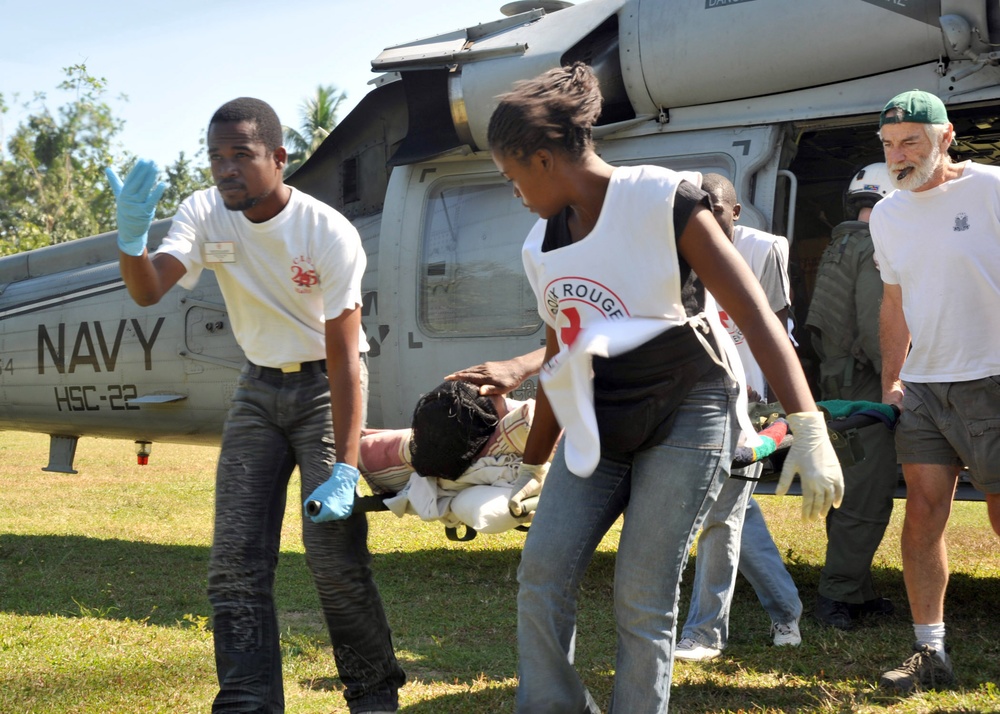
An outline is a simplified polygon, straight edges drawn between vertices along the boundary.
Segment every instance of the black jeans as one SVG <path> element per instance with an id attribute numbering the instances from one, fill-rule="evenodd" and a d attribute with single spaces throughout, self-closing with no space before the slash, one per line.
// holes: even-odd
<path id="1" fill-rule="evenodd" d="M 273 591 L 288 480 L 296 465 L 300 468 L 302 487 L 299 503 L 329 477 L 335 458 L 329 385 L 322 368 L 287 374 L 248 365 L 241 374 L 224 430 L 216 484 L 215 527 L 208 581 L 209 598 L 213 606 L 216 662 L 220 687 L 212 712 L 264 712 L 276 714 L 284 711 L 279 634 Z M 395 710 L 398 705 L 397 691 L 406 678 L 394 655 L 388 623 L 370 567 L 365 513 L 356 513 L 346 520 L 317 524 L 303 518 L 303 535 L 307 562 L 316 585 L 333 646 L 335 660 L 351 711 Z"/>

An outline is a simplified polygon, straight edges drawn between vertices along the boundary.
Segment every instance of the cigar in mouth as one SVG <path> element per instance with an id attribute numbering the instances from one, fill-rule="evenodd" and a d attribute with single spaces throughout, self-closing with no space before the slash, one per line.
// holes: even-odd
<path id="1" fill-rule="evenodd" d="M 897 181 L 901 181 L 907 177 L 912 171 L 914 167 L 907 167 L 898 172 L 897 177 Z"/>

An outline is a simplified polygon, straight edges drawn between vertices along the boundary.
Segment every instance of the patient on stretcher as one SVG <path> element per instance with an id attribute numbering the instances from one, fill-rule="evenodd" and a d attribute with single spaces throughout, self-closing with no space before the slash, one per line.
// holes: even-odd
<path id="1" fill-rule="evenodd" d="M 486 396 L 478 394 L 478 388 L 464 382 L 446 381 L 422 397 L 415 409 L 410 429 L 366 430 L 361 440 L 359 469 L 375 494 L 386 494 L 385 504 L 399 517 L 412 513 L 427 521 L 439 520 L 447 527 L 468 526 L 482 533 L 498 533 L 529 522 L 532 515 L 516 517 L 511 514 L 508 505 L 534 412 L 534 400 L 518 401 L 501 396 Z"/>

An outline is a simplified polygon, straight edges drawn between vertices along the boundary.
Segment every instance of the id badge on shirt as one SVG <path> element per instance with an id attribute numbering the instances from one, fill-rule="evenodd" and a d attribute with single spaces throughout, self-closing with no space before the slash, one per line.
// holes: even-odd
<path id="1" fill-rule="evenodd" d="M 203 244 L 203 259 L 205 263 L 236 263 L 235 243 L 232 241 L 220 241 L 218 242 L 207 242 Z"/>

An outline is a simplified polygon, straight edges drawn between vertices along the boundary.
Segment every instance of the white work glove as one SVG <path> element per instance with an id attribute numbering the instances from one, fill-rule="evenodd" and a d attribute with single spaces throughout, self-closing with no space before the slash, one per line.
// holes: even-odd
<path id="1" fill-rule="evenodd" d="M 784 463 L 781 476 L 775 491 L 776 495 L 786 495 L 796 473 L 800 478 L 802 490 L 802 520 L 815 520 L 821 516 L 825 517 L 831 507 L 839 507 L 842 501 L 844 488 L 841 466 L 829 438 L 824 414 L 820 412 L 801 412 L 786 415 L 794 439 Z"/>
<path id="2" fill-rule="evenodd" d="M 508 502 L 508 507 L 511 514 L 517 518 L 527 514 L 523 506 L 524 500 L 538 495 L 548 472 L 550 463 L 546 462 L 539 464 L 526 464 L 522 462 L 519 466 L 518 477 L 513 484 L 511 490 L 511 496 Z"/>

